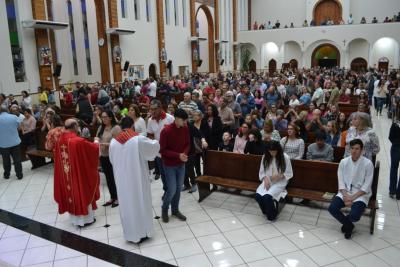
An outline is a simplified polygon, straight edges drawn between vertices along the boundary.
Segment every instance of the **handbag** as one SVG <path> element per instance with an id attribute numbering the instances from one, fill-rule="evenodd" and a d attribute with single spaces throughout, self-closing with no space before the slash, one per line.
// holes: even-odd
<path id="1" fill-rule="evenodd" d="M 201 154 L 203 152 L 201 139 L 200 139 L 196 137 L 194 137 L 194 142 L 195 154 Z"/>

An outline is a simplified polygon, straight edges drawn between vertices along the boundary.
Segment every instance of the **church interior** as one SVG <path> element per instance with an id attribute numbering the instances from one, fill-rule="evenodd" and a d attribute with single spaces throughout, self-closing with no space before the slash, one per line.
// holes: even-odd
<path id="1" fill-rule="evenodd" d="M 47 0 L 0 0 L 0 57 L 3 65 L 0 77 L 0 266 L 75 267 L 126 266 L 227 266 L 336 267 L 400 266 L 400 140 L 400 96 L 400 0 Z M 129 128 L 135 132 L 129 138 L 150 142 L 159 148 L 151 158 L 143 156 L 140 144 L 130 156 L 137 161 L 123 173 L 137 182 L 129 192 L 128 183 L 119 181 L 111 149 L 118 139 Z M 127 241 L 126 234 L 140 224 L 128 225 L 126 214 L 135 209 L 139 210 L 147 206 L 143 214 L 151 214 L 149 230 L 138 242 Z M 339 196 L 348 186 L 341 181 L 362 176 L 364 186 L 350 182 L 349 192 L 360 187 L 361 196 L 368 196 L 358 219 L 351 221 L 354 206 Z M 260 186 L 270 193 L 275 175 L 285 182 L 280 199 L 272 196 L 275 215 L 271 221 L 258 199 Z M 71 157 L 58 142 L 71 130 L 88 148 L 77 145 L 74 167 L 64 164 Z M 167 153 L 167 146 L 178 146 L 184 140 L 165 131 L 174 127 L 188 130 L 185 151 Z M 321 141 L 332 150 L 330 162 L 312 158 L 311 151 Z M 333 199 L 340 199 L 349 225 L 339 223 L 332 210 Z M 371 169 L 356 172 L 354 146 L 361 146 L 361 156 Z M 92 221 L 77 226 L 76 207 L 88 210 Z M 283 169 L 293 171 L 289 177 L 280 169 L 277 156 L 270 151 L 289 158 Z M 172 156 L 180 163 L 177 181 L 170 184 L 176 170 L 169 165 Z M 263 170 L 269 163 L 276 167 L 270 174 L 261 175 L 260 164 Z M 298 141 L 302 144 L 292 149 L 301 151 L 300 157 L 292 157 L 291 145 Z M 343 172 L 345 159 L 353 160 L 348 172 Z M 171 216 L 164 215 L 167 198 L 171 205 Z M 70 199 L 69 174 L 76 185 Z M 125 191 L 132 203 L 124 203 L 120 193 Z M 253 149 L 262 153 L 244 152 L 256 138 Z M 67 173 L 66 182 L 60 182 L 57 172 Z M 75 201 L 91 198 L 84 206 Z M 142 215 L 135 215 L 138 222 L 146 221 Z M 85 168 L 91 168 L 96 173 L 91 177 Z M 199 133 L 200 137 L 193 137 L 192 128 Z M 60 200 L 70 208 L 63 210 Z M 178 188 L 169 196 L 172 185 Z M 273 149 L 272 143 L 280 145 L 280 149 Z M 230 122 L 224 120 L 229 110 Z M 362 202 L 355 197 L 350 203 Z M 16 128 L 10 121 L 18 121 Z"/>

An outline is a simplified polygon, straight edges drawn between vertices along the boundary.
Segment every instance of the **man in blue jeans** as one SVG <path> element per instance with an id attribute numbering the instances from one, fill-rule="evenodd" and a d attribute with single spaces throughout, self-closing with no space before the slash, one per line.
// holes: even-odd
<path id="1" fill-rule="evenodd" d="M 374 167 L 372 162 L 367 158 L 363 156 L 363 142 L 359 139 L 350 140 L 350 151 L 351 155 L 341 160 L 338 170 L 338 180 L 339 192 L 333 199 L 330 205 L 329 210 L 330 214 L 342 224 L 342 228 L 341 229 L 346 239 L 350 239 L 355 225 L 352 223 L 359 221 L 372 194 L 371 189 L 373 178 Z M 340 211 L 344 207 L 350 207 L 351 209 L 348 215 L 346 216 Z"/>
<path id="2" fill-rule="evenodd" d="M 162 219 L 165 224 L 169 221 L 168 213 L 170 204 L 171 206 L 172 215 L 181 220 L 186 222 L 186 218 L 179 210 L 180 195 L 185 175 L 185 163 L 188 159 L 188 154 L 190 147 L 190 143 L 189 130 L 187 124 L 188 115 L 184 109 L 177 109 L 174 114 L 175 119 L 173 123 L 164 127 L 160 135 L 160 153 L 163 164 L 167 188 L 166 193 L 163 199 L 162 210 Z"/>
<path id="3" fill-rule="evenodd" d="M 18 129 L 20 125 L 20 121 L 18 117 L 12 114 L 9 114 L 7 109 L 3 107 L 0 107 L 0 152 L 2 156 L 4 172 L 3 177 L 8 180 L 10 176 L 11 166 L 11 157 L 12 157 L 17 178 L 22 179 L 23 177 L 21 159 L 20 143 L 21 143 L 18 132 Z"/>

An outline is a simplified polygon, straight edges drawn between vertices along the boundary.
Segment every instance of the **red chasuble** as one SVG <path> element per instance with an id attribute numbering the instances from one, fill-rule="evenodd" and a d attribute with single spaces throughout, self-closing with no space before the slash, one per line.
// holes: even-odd
<path id="1" fill-rule="evenodd" d="M 98 170 L 99 145 L 88 141 L 83 138 L 79 137 L 74 133 L 69 131 L 64 131 L 61 135 L 55 147 L 54 154 L 54 196 L 55 200 L 58 204 L 60 214 L 67 212 L 75 216 L 88 215 L 88 206 L 91 205 L 93 210 L 97 209 L 96 202 L 100 198 L 99 184 L 100 180 Z"/>

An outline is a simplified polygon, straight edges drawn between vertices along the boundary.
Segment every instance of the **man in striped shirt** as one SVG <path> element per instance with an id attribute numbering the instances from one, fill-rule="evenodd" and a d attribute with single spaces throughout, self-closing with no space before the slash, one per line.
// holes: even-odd
<path id="1" fill-rule="evenodd" d="M 193 119 L 192 112 L 198 110 L 198 106 L 191 98 L 191 93 L 189 92 L 185 92 L 184 95 L 183 101 L 180 102 L 178 106 L 179 109 L 182 109 L 186 111 L 188 115 L 189 119 L 189 121 L 192 121 Z"/>

